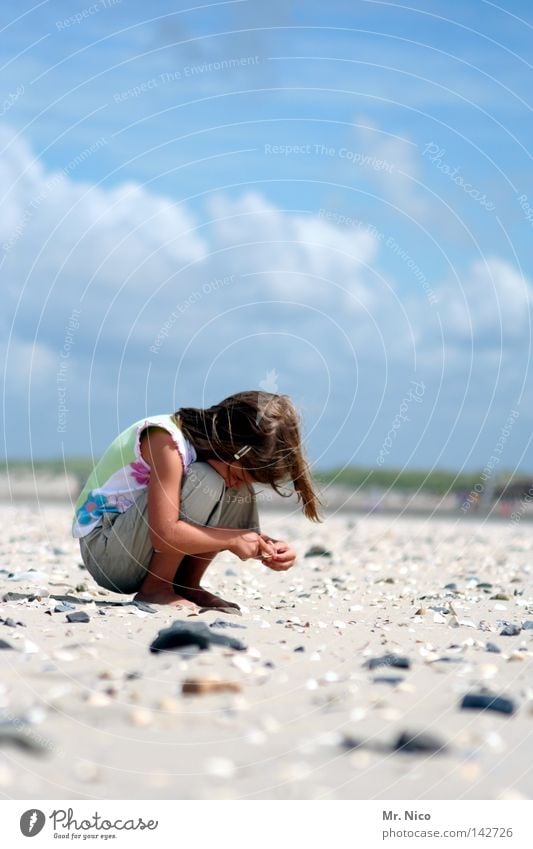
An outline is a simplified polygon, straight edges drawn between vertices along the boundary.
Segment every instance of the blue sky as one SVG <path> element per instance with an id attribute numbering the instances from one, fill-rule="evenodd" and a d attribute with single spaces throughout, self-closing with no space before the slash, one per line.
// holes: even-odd
<path id="1" fill-rule="evenodd" d="M 0 8 L 0 187 L 1 346 L 4 357 L 2 454 L 11 458 L 100 453 L 117 431 L 141 416 L 192 404 L 208 405 L 238 390 L 259 387 L 290 394 L 301 409 L 310 459 L 319 468 L 348 463 L 420 467 L 482 468 L 489 460 L 511 414 L 515 412 L 501 455 L 501 468 L 531 470 L 532 392 L 529 370 L 531 343 L 533 184 L 530 162 L 533 12 L 526 2 L 420 2 L 416 4 L 354 0 L 328 3 L 241 0 L 203 5 L 171 2 L 6 2 Z"/>

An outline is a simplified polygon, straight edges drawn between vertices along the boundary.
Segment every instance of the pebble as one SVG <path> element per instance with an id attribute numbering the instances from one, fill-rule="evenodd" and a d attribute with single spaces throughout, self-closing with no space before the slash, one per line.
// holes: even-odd
<path id="1" fill-rule="evenodd" d="M 214 622 L 210 623 L 210 627 L 215 628 L 223 628 L 242 629 L 246 629 L 247 626 L 242 624 L 231 621 L 220 619 L 216 619 Z"/>
<path id="2" fill-rule="evenodd" d="M 160 631 L 150 647 L 152 653 L 180 650 L 189 646 L 194 646 L 202 651 L 207 649 L 212 645 L 222 645 L 241 652 L 246 649 L 245 645 L 235 638 L 215 633 L 203 622 L 188 623 L 182 620 L 176 620 L 172 625 Z"/>
<path id="3" fill-rule="evenodd" d="M 430 753 L 435 753 L 444 752 L 448 746 L 439 738 L 427 732 L 418 732 L 418 733 L 402 731 L 393 745 L 393 749 L 397 751 L 419 753 L 425 752 Z"/>
<path id="4" fill-rule="evenodd" d="M 14 646 L 13 646 L 8 642 L 2 639 L 0 639 L 0 650 L 14 650 Z"/>
<path id="5" fill-rule="evenodd" d="M 1 623 L 8 627 L 14 628 L 19 626 L 22 627 L 26 627 L 25 623 L 24 623 L 20 621 L 16 621 L 12 618 L 10 617 L 5 618 L 7 619 L 0 619 Z"/>
<path id="6" fill-rule="evenodd" d="M 501 653 L 501 649 L 496 644 L 491 642 L 487 642 L 486 645 L 486 650 L 489 652 L 497 653 Z"/>
<path id="7" fill-rule="evenodd" d="M 66 618 L 69 623 L 89 623 L 90 619 L 89 615 L 84 611 L 76 611 L 71 613 L 67 613 Z"/>
<path id="8" fill-rule="evenodd" d="M 305 558 L 316 557 L 325 557 L 332 558 L 332 552 L 320 545 L 313 545 L 305 552 L 304 556 Z"/>
<path id="9" fill-rule="evenodd" d="M 372 658 L 365 662 L 365 666 L 369 669 L 373 669 L 382 666 L 390 666 L 394 668 L 400 668 L 409 669 L 411 665 L 409 658 L 392 654 L 388 654 L 381 657 Z"/>
<path id="10" fill-rule="evenodd" d="M 461 709 L 472 709 L 489 710 L 510 715 L 514 713 L 516 709 L 516 705 L 512 699 L 505 697 L 500 697 L 484 693 L 469 693 L 464 696 L 460 705 Z"/>
<path id="11" fill-rule="evenodd" d="M 17 572 L 13 572 L 8 575 L 8 580 L 15 581 L 27 581 L 35 584 L 42 581 L 47 582 L 49 578 L 49 575 L 41 571 L 31 569 L 27 571 Z"/>
<path id="12" fill-rule="evenodd" d="M 512 623 L 506 623 L 499 633 L 503 636 L 515 636 L 519 635 L 521 631 L 521 627 Z"/>
<path id="13" fill-rule="evenodd" d="M 185 695 L 206 695 L 214 693 L 234 692 L 241 692 L 242 688 L 238 682 L 228 681 L 222 681 L 214 679 L 191 679 L 184 680 L 182 687 L 182 693 Z"/>
<path id="14" fill-rule="evenodd" d="M 131 724 L 137 727 L 147 727 L 153 723 L 154 717 L 152 711 L 144 708 L 137 708 L 130 712 L 128 717 Z"/>
<path id="15" fill-rule="evenodd" d="M 0 721 L 0 746 L 5 745 L 11 745 L 36 755 L 46 755 L 51 753 L 51 746 L 48 740 L 48 745 L 44 745 L 39 736 L 35 734 L 23 716 L 18 718 Z"/>
<path id="16" fill-rule="evenodd" d="M 75 611 L 75 605 L 69 602 L 61 601 L 55 605 L 53 612 L 56 613 L 65 613 L 69 611 Z"/>
<path id="17" fill-rule="evenodd" d="M 533 620 L 525 620 L 522 624 L 522 630 L 532 630 L 533 628 Z"/>

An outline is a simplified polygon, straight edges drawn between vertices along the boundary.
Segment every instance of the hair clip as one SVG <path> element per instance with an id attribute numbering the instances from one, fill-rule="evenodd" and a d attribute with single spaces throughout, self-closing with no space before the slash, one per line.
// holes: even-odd
<path id="1" fill-rule="evenodd" d="M 239 460 L 245 454 L 250 450 L 251 450 L 251 446 L 250 445 L 246 445 L 240 449 L 233 455 L 235 459 Z"/>

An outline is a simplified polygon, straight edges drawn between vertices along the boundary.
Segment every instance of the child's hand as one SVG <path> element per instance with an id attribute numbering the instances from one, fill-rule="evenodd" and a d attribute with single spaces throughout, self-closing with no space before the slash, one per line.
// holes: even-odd
<path id="1" fill-rule="evenodd" d="M 280 540 L 275 540 L 263 535 L 263 539 L 267 540 L 273 547 L 275 552 L 274 556 L 268 559 L 262 558 L 264 564 L 273 570 L 278 571 L 283 571 L 287 570 L 293 566 L 296 559 L 296 554 L 289 544 Z"/>
<path id="2" fill-rule="evenodd" d="M 249 532 L 244 531 L 237 534 L 228 547 L 229 551 L 234 554 L 242 560 L 253 558 L 273 557 L 275 552 L 273 544 L 266 541 L 260 534 L 251 531 Z"/>

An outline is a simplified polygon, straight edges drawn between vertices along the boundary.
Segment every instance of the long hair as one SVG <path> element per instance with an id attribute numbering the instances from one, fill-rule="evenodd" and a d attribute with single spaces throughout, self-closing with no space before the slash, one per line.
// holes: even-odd
<path id="1" fill-rule="evenodd" d="M 278 494 L 286 497 L 292 493 L 281 492 L 279 485 L 291 481 L 306 518 L 320 523 L 318 507 L 321 503 L 314 489 L 312 476 L 302 447 L 300 421 L 297 411 L 288 396 L 253 390 L 232 394 L 219 403 L 207 408 L 184 407 L 176 411 L 173 416 L 184 435 L 194 446 L 199 460 L 216 459 L 233 464 L 237 453 L 243 467 L 256 482 L 270 485 Z"/>

